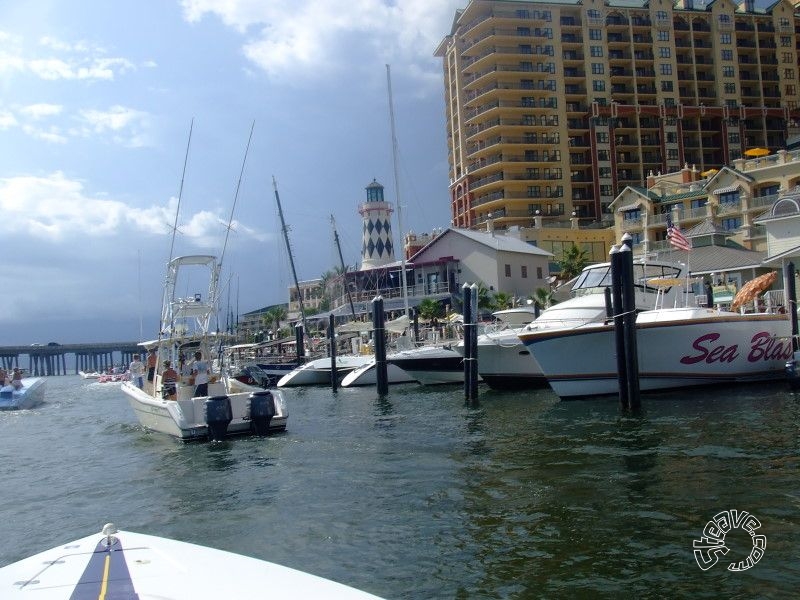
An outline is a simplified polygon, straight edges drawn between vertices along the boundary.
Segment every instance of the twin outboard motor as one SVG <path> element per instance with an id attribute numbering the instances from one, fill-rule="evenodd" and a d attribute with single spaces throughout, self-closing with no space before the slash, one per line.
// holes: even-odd
<path id="1" fill-rule="evenodd" d="M 277 413 L 274 397 L 270 391 L 266 390 L 252 393 L 249 398 L 250 404 L 250 413 L 251 427 L 255 434 L 262 437 L 268 435 L 271 420 Z"/>
<path id="2" fill-rule="evenodd" d="M 205 407 L 208 436 L 211 441 L 221 441 L 226 439 L 227 435 L 227 429 L 233 418 L 230 400 L 228 396 L 216 396 L 208 398 L 205 402 Z"/>

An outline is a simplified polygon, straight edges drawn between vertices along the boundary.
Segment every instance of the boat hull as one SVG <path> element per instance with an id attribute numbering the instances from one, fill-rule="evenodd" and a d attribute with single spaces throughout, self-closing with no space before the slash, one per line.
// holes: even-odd
<path id="1" fill-rule="evenodd" d="M 227 396 L 230 400 L 233 418 L 227 429 L 228 436 L 253 434 L 253 428 L 250 417 L 250 401 L 252 393 L 265 390 L 228 380 L 226 384 L 220 381 L 209 385 L 209 397 L 190 397 L 194 386 L 178 385 L 178 400 L 162 400 L 160 394 L 156 396 L 150 394 L 129 382 L 124 382 L 121 389 L 126 395 L 141 425 L 146 429 L 169 435 L 183 440 L 208 439 L 208 431 L 205 412 L 205 401 L 211 396 Z M 279 432 L 285 430 L 288 416 L 283 396 L 278 390 L 270 390 L 275 400 L 276 414 L 270 421 L 269 432 Z"/>
<path id="2" fill-rule="evenodd" d="M 709 309 L 704 318 L 670 319 L 680 314 L 665 311 L 650 322 L 637 322 L 637 341 L 640 391 L 649 391 L 705 385 L 780 379 L 785 376 L 785 361 L 792 356 L 789 320 L 783 315 L 738 315 L 730 313 L 720 315 Z M 614 331 L 611 325 L 593 324 L 574 329 L 520 333 L 520 337 L 538 363 L 552 388 L 562 398 L 593 396 L 619 393 Z"/>
<path id="3" fill-rule="evenodd" d="M 278 382 L 276 387 L 310 386 L 315 385 L 330 385 L 331 365 L 331 358 L 316 359 L 304 364 L 285 375 Z M 341 376 L 346 374 L 357 368 L 367 364 L 372 360 L 372 356 L 350 355 L 336 356 L 337 373 Z"/>
<path id="4" fill-rule="evenodd" d="M 398 352 L 387 357 L 387 362 L 400 368 L 413 379 L 424 385 L 456 384 L 464 382 L 464 366 L 463 356 L 454 350 L 448 348 L 438 347 L 422 348 Z"/>
<path id="5" fill-rule="evenodd" d="M 117 530 L 108 524 L 102 532 L 64 544 L 0 568 L 0 598 L 33 598 L 41 600 L 62 600 L 68 598 L 158 598 L 164 600 L 192 599 L 201 600 L 216 598 L 256 599 L 323 598 L 337 600 L 376 600 L 375 596 L 333 581 L 269 562 L 224 551 L 161 537 Z"/>
<path id="6" fill-rule="evenodd" d="M 377 369 L 374 360 L 349 372 L 342 380 L 341 387 L 355 387 L 371 385 L 377 385 Z M 389 384 L 410 383 L 417 381 L 405 371 L 396 365 L 387 362 L 387 379 Z"/>
<path id="7" fill-rule="evenodd" d="M 35 377 L 31 378 L 22 378 L 22 386 L 19 390 L 15 390 L 12 386 L 4 386 L 0 392 L 0 410 L 22 410 L 32 408 L 44 402 L 45 386 L 45 379 L 42 377 Z"/>
<path id="8" fill-rule="evenodd" d="M 478 336 L 478 370 L 480 378 L 492 389 L 507 390 L 533 389 L 547 386 L 547 381 L 535 360 L 530 356 L 530 352 L 521 342 L 517 334 L 520 329 L 510 329 Z M 463 353 L 463 342 L 458 345 L 458 351 Z"/>

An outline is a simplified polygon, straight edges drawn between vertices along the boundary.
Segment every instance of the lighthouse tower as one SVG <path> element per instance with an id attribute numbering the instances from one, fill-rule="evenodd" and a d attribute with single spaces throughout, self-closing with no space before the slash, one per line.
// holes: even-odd
<path id="1" fill-rule="evenodd" d="M 393 209 L 390 203 L 384 201 L 384 187 L 375 180 L 366 187 L 367 200 L 358 207 L 363 220 L 362 233 L 362 257 L 361 270 L 368 270 L 394 262 L 394 248 L 391 229 L 391 216 Z"/>

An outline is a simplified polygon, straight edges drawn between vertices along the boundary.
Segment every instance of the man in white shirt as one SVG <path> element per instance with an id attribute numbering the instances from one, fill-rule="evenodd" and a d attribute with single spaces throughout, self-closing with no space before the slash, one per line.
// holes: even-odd
<path id="1" fill-rule="evenodd" d="M 133 354 L 133 360 L 130 364 L 129 369 L 130 380 L 138 387 L 141 389 L 143 388 L 145 365 L 141 362 L 139 354 Z"/>
<path id="2" fill-rule="evenodd" d="M 196 389 L 195 387 L 194 397 L 203 397 L 208 396 L 208 385 L 209 379 L 208 364 L 202 359 L 202 355 L 200 351 L 196 351 L 194 355 L 195 359 L 192 365 L 192 375 L 193 373 Z"/>

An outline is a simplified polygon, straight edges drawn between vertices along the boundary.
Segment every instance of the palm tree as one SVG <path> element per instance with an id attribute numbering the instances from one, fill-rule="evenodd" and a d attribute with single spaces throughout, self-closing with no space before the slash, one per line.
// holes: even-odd
<path id="1" fill-rule="evenodd" d="M 287 312 L 286 308 L 280 305 L 275 305 L 265 312 L 262 318 L 265 325 L 272 328 L 276 335 L 276 337 L 280 329 L 281 322 L 287 318 Z"/>
<path id="2" fill-rule="evenodd" d="M 506 309 L 511 307 L 513 297 L 509 294 L 504 292 L 496 292 L 494 295 L 494 309 L 500 310 Z"/>
<path id="3" fill-rule="evenodd" d="M 419 304 L 417 308 L 418 314 L 425 320 L 429 321 L 436 326 L 437 323 L 437 319 L 443 316 L 444 312 L 442 304 L 439 302 L 430 298 L 424 298 Z"/>
<path id="4" fill-rule="evenodd" d="M 570 247 L 563 252 L 560 260 L 558 261 L 561 272 L 560 279 L 567 281 L 577 276 L 588 263 L 589 259 L 587 252 L 573 243 Z"/>
<path id="5" fill-rule="evenodd" d="M 557 302 L 554 298 L 554 292 L 549 288 L 537 288 L 533 294 L 529 298 L 538 306 L 543 309 L 548 308 Z"/>

